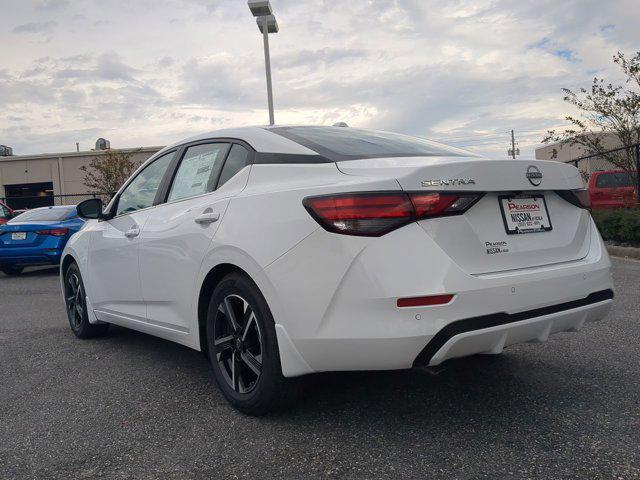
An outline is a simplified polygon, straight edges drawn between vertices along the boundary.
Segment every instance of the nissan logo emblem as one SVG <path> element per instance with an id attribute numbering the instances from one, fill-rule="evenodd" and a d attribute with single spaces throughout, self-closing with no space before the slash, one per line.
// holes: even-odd
<path id="1" fill-rule="evenodd" d="M 530 165 L 527 169 L 526 173 L 526 177 L 533 186 L 539 186 L 541 183 L 543 175 L 541 171 L 534 165 Z"/>

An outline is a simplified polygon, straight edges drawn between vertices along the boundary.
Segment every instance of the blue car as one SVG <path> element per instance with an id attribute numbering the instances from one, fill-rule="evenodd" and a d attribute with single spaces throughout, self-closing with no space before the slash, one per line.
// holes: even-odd
<path id="1" fill-rule="evenodd" d="M 84 221 L 78 217 L 75 206 L 55 206 L 32 209 L 17 216 L 0 226 L 0 270 L 8 275 L 16 275 L 21 273 L 25 266 L 46 265 L 55 265 L 59 264 L 62 252 L 69 238 L 84 226 Z"/>

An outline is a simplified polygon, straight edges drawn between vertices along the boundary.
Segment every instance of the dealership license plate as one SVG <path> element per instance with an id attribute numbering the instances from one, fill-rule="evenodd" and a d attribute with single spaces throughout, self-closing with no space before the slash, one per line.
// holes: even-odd
<path id="1" fill-rule="evenodd" d="M 507 234 L 521 234 L 543 232 L 553 230 L 545 200 L 544 195 L 528 195 L 526 196 L 500 196 L 499 201 L 506 231 Z"/>
<path id="2" fill-rule="evenodd" d="M 26 240 L 26 232 L 13 232 L 11 235 L 11 239 L 14 240 Z"/>

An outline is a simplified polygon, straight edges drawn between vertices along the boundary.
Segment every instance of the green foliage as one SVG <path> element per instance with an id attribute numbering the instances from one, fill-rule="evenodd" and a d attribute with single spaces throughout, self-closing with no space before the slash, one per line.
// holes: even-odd
<path id="1" fill-rule="evenodd" d="M 89 165 L 80 167 L 83 172 L 85 172 L 84 183 L 91 191 L 109 193 L 116 192 L 137 168 L 139 164 L 131 160 L 132 152 L 127 153 L 113 150 L 107 150 L 103 156 L 94 158 Z"/>
<path id="2" fill-rule="evenodd" d="M 630 244 L 636 246 L 640 246 L 640 208 L 634 208 L 630 209 L 596 210 L 591 213 L 604 240 L 613 241 L 619 243 Z"/>
<path id="3" fill-rule="evenodd" d="M 549 131 L 542 143 L 561 142 L 559 149 L 564 145 L 580 145 L 586 153 L 596 155 L 612 164 L 617 168 L 628 172 L 635 181 L 637 174 L 635 145 L 640 142 L 640 51 L 630 58 L 619 52 L 612 59 L 620 69 L 625 78 L 624 84 L 617 84 L 610 83 L 601 78 L 595 77 L 590 88 L 580 88 L 577 92 L 564 87 L 564 101 L 571 105 L 573 110 L 579 112 L 579 117 L 571 116 L 564 117 L 569 124 L 563 132 Z M 615 138 L 623 150 L 611 152 L 612 146 L 608 146 L 605 140 L 609 137 Z"/>

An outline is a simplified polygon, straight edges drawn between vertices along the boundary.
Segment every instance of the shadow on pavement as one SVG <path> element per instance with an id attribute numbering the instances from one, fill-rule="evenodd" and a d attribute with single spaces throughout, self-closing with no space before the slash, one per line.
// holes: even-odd
<path id="1" fill-rule="evenodd" d="M 466 428 L 498 430 L 520 423 L 519 428 L 535 427 L 538 422 L 548 422 L 549 411 L 561 411 L 578 403 L 583 407 L 595 407 L 584 403 L 597 403 L 598 393 L 591 390 L 596 372 L 587 372 L 573 364 L 555 364 L 551 358 L 544 360 L 530 351 L 526 355 L 521 351 L 494 356 L 477 356 L 450 361 L 441 373 L 435 375 L 419 370 L 376 372 L 333 372 L 313 375 L 301 378 L 302 398 L 290 408 L 260 419 L 269 423 L 288 424 L 297 428 L 309 423 L 320 429 L 356 423 L 385 424 L 385 428 L 432 428 L 436 430 L 447 424 L 447 430 L 458 424 Z M 213 380 L 208 362 L 201 353 L 168 341 L 113 325 L 108 336 L 97 341 L 112 344 L 130 361 L 140 357 L 148 365 L 156 365 L 166 373 L 179 374 L 181 380 L 173 388 L 188 389 L 206 382 L 211 389 L 209 398 L 219 405 L 224 401 Z M 211 405 L 206 402 L 199 407 L 205 416 Z"/>
<path id="2" fill-rule="evenodd" d="M 21 274 L 17 275 L 6 275 L 0 271 L 0 277 L 18 279 L 24 277 L 44 277 L 57 276 L 59 273 L 59 266 L 54 266 L 32 267 L 27 267 Z"/>

